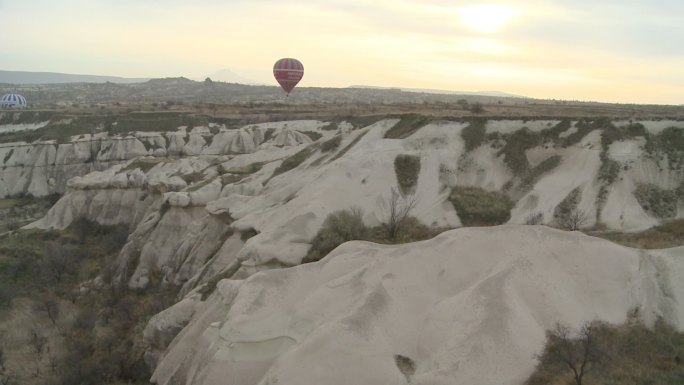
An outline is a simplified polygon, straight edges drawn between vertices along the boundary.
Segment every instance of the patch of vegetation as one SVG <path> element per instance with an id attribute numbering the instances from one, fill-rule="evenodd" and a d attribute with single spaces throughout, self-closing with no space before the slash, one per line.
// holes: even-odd
<path id="1" fill-rule="evenodd" d="M 631 123 L 625 126 L 618 127 L 609 122 L 605 122 L 602 124 L 603 128 L 601 138 L 602 150 L 606 153 L 612 143 L 641 136 L 648 139 L 649 135 L 645 127 L 639 123 Z"/>
<path id="2" fill-rule="evenodd" d="M 464 226 L 489 226 L 502 224 L 507 222 L 510 218 L 510 211 L 513 207 L 513 203 L 505 194 L 497 192 L 489 192 L 476 187 L 454 187 L 451 193 L 449 199 L 456 210 L 461 221 Z"/>
<path id="3" fill-rule="evenodd" d="M 607 158 L 602 161 L 598 174 L 598 178 L 603 184 L 608 186 L 614 183 L 618 176 L 621 169 L 620 163 L 612 159 Z"/>
<path id="4" fill-rule="evenodd" d="M 415 217 L 407 216 L 402 222 L 397 232 L 393 238 L 389 237 L 386 225 L 377 226 L 369 229 L 368 237 L 364 240 L 382 244 L 401 244 L 414 242 L 431 239 L 445 231 L 449 230 L 452 228 L 433 227 L 429 227 L 419 222 Z"/>
<path id="5" fill-rule="evenodd" d="M 240 181 L 246 177 L 248 175 L 235 174 L 231 174 L 227 173 L 229 174 L 223 174 L 220 176 L 222 185 L 226 185 L 236 183 Z"/>
<path id="6" fill-rule="evenodd" d="M 667 190 L 659 187 L 653 184 L 639 184 L 634 193 L 637 200 L 644 210 L 655 217 L 663 219 L 672 218 L 676 217 L 678 203 L 680 199 L 684 199 L 684 196 L 680 194 L 680 189 Z"/>
<path id="7" fill-rule="evenodd" d="M 316 141 L 322 137 L 322 134 L 318 132 L 312 131 L 299 131 L 303 134 L 307 135 L 311 140 L 315 142 Z"/>
<path id="8" fill-rule="evenodd" d="M 30 124 L 39 123 L 52 120 L 56 116 L 59 114 L 55 111 L 5 111 L 0 113 L 0 125 L 17 124 Z"/>
<path id="9" fill-rule="evenodd" d="M 330 161 L 331 162 L 340 158 L 345 154 L 359 142 L 369 131 L 365 131 L 360 134 L 351 142 L 336 154 Z"/>
<path id="10" fill-rule="evenodd" d="M 505 136 L 506 143 L 497 155 L 504 155 L 504 161 L 513 172 L 516 175 L 521 176 L 525 174 L 530 168 L 526 153 L 527 150 L 536 146 L 540 143 L 540 137 L 526 128 L 522 128 L 512 134 Z"/>
<path id="11" fill-rule="evenodd" d="M 387 118 L 384 116 L 371 115 L 369 116 L 349 116 L 342 119 L 352 125 L 353 129 L 359 129 L 367 127 L 380 121 L 381 120 Z"/>
<path id="12" fill-rule="evenodd" d="M 542 142 L 557 142 L 560 138 L 560 134 L 566 131 L 572 127 L 572 121 L 569 119 L 563 119 L 558 123 L 551 128 L 547 128 L 541 131 L 540 134 L 542 137 Z"/>
<path id="13" fill-rule="evenodd" d="M 284 160 L 279 167 L 275 170 L 273 174 L 269 179 L 286 172 L 291 170 L 297 167 L 312 155 L 315 151 L 314 147 L 310 146 L 301 150 L 300 151 Z"/>
<path id="14" fill-rule="evenodd" d="M 573 211 L 575 211 L 581 199 L 581 188 L 577 187 L 570 192 L 555 208 L 553 216 L 555 221 L 558 225 L 562 227 L 568 220 L 572 215 Z"/>
<path id="15" fill-rule="evenodd" d="M 585 325 L 579 333 L 575 333 L 562 326 L 548 332 L 546 345 L 538 358 L 539 364 L 535 371 L 525 383 L 525 385 L 568 384 L 580 385 L 584 384 L 601 385 L 628 384 L 642 385 L 649 384 L 684 384 L 684 334 L 660 319 L 650 329 L 632 315 L 625 324 L 615 325 L 597 321 Z"/>
<path id="16" fill-rule="evenodd" d="M 340 145 L 342 141 L 342 136 L 338 135 L 326 141 L 321 144 L 321 152 L 328 152 L 336 150 Z"/>
<path id="17" fill-rule="evenodd" d="M 417 114 L 408 114 L 402 116 L 398 122 L 390 129 L 385 133 L 384 138 L 393 139 L 403 139 L 411 135 L 421 128 L 428 124 L 430 122 L 430 118 Z"/>
<path id="18" fill-rule="evenodd" d="M 336 211 L 328 215 L 318 233 L 312 241 L 312 245 L 307 256 L 303 259 L 302 263 L 314 262 L 320 260 L 341 244 L 348 241 L 357 240 L 364 240 L 377 243 L 388 244 L 398 244 L 430 239 L 447 230 L 446 228 L 433 228 L 423 225 L 414 217 L 408 216 L 402 219 L 401 224 L 398 228 L 394 238 L 390 238 L 385 225 L 368 228 L 363 222 L 363 213 L 358 207 L 347 210 Z"/>
<path id="19" fill-rule="evenodd" d="M 621 168 L 622 168 L 620 163 L 608 157 L 607 150 L 603 150 L 600 155 L 601 165 L 599 169 L 597 177 L 600 183 L 599 192 L 596 199 L 596 208 L 597 206 L 596 217 L 597 221 L 599 220 L 608 194 L 608 187 L 614 183 L 619 175 Z"/>
<path id="20" fill-rule="evenodd" d="M 320 260 L 336 247 L 343 243 L 348 241 L 366 239 L 368 230 L 363 221 L 363 213 L 361 209 L 355 208 L 348 210 L 335 211 L 326 217 L 320 230 L 311 243 L 311 247 L 307 255 L 302 261 L 302 263 L 314 262 Z"/>
<path id="21" fill-rule="evenodd" d="M 162 161 L 159 159 L 154 159 L 138 158 L 130 163 L 125 167 L 120 170 L 123 171 L 128 171 L 132 170 L 139 169 L 144 173 L 146 173 L 155 166 Z"/>
<path id="22" fill-rule="evenodd" d="M 7 163 L 7 161 L 11 158 L 12 154 L 13 156 L 14 148 L 11 148 L 5 156 L 3 162 L 3 163 Z"/>
<path id="23" fill-rule="evenodd" d="M 16 298 L 31 302 L 32 324 L 15 331 L 19 333 L 29 332 L 32 337 L 29 342 L 34 354 L 30 361 L 20 365 L 32 365 L 32 379 L 22 378 L 20 373 L 8 373 L 16 364 L 3 366 L 4 374 L 11 375 L 18 383 L 33 382 L 51 384 L 144 383 L 151 375 L 143 360 L 144 348 L 139 342 L 140 334 L 151 316 L 166 308 L 174 302 L 173 288 L 148 290 L 144 292 L 133 292 L 124 287 L 110 287 L 113 270 L 112 262 L 126 241 L 128 233 L 126 226 L 109 227 L 79 218 L 65 231 L 20 231 L 0 239 L 0 290 L 5 296 L 0 306 L 12 307 Z M 91 279 L 101 275 L 106 286 L 100 290 L 79 291 L 80 283 Z M 9 347 L 4 334 L 0 339 L 0 346 Z M 16 359 L 11 355 L 6 355 L 5 360 Z"/>
<path id="24" fill-rule="evenodd" d="M 563 139 L 559 139 L 560 144 L 564 147 L 568 147 L 574 145 L 578 143 L 588 134 L 592 131 L 597 130 L 605 129 L 605 128 L 613 126 L 609 118 L 598 118 L 596 119 L 581 119 L 576 123 L 577 131 L 569 135 Z"/>
<path id="25" fill-rule="evenodd" d="M 473 113 L 477 114 L 484 113 L 485 111 L 482 103 L 476 102 L 472 104 L 471 104 L 469 108 L 469 110 Z"/>
<path id="26" fill-rule="evenodd" d="M 27 224 L 44 216 L 49 210 L 62 196 L 58 194 L 53 194 L 43 197 L 35 197 L 29 194 L 23 194 L 12 198 L 4 199 L 0 199 L 0 233 L 7 231 L 14 231 Z"/>
<path id="27" fill-rule="evenodd" d="M 470 152 L 477 148 L 485 142 L 486 130 L 486 119 L 473 119 L 473 121 L 466 127 L 462 130 L 461 135 L 465 142 L 465 149 L 466 153 Z"/>
<path id="28" fill-rule="evenodd" d="M 60 143 L 68 143 L 71 137 L 95 132 L 103 130 L 111 135 L 120 134 L 127 134 L 134 131 L 174 131 L 180 126 L 186 126 L 190 127 L 204 125 L 208 125 L 209 117 L 202 115 L 196 115 L 173 112 L 130 112 L 117 115 L 112 114 L 88 115 L 84 114 L 78 115 L 61 114 L 55 113 L 50 114 L 50 122 L 47 126 L 34 130 L 0 134 L 0 142 L 9 142 L 20 141 L 33 142 L 39 139 L 44 140 L 54 140 Z"/>
<path id="29" fill-rule="evenodd" d="M 243 242 L 245 242 L 249 239 L 257 235 L 258 233 L 258 231 L 257 230 L 253 228 L 250 228 L 247 230 L 240 231 L 240 237 Z"/>
<path id="30" fill-rule="evenodd" d="M 263 142 L 266 142 L 272 139 L 275 129 L 273 128 L 267 128 L 264 134 L 264 138 Z"/>
<path id="31" fill-rule="evenodd" d="M 332 122 L 329 122 L 325 125 L 319 128 L 322 130 L 329 131 L 337 130 L 339 127 L 339 122 L 335 121 L 330 121 Z"/>
<path id="32" fill-rule="evenodd" d="M 642 249 L 660 249 L 684 246 L 684 219 L 677 219 L 662 224 L 639 233 L 632 233 L 614 232 L 598 231 L 586 232 L 590 235 L 606 239 L 625 246 Z"/>
<path id="33" fill-rule="evenodd" d="M 402 194 L 405 195 L 410 193 L 414 190 L 418 180 L 420 169 L 420 156 L 401 154 L 395 157 L 394 164 L 394 168 L 398 183 Z"/>
<path id="34" fill-rule="evenodd" d="M 648 139 L 645 147 L 648 152 L 653 155 L 658 154 L 662 154 L 666 155 L 672 170 L 681 170 L 684 166 L 684 129 L 675 127 L 671 127 L 664 130 L 657 135 L 656 135 Z"/>
<path id="35" fill-rule="evenodd" d="M 414 361 L 410 358 L 402 355 L 394 355 L 395 363 L 397 367 L 404 375 L 408 383 L 410 383 L 411 378 L 415 373 L 416 369 L 416 365 Z"/>
<path id="36" fill-rule="evenodd" d="M 126 134 L 133 131 L 174 131 L 180 126 L 187 126 L 189 130 L 191 127 L 208 126 L 210 121 L 210 117 L 203 115 L 196 115 L 173 112 L 135 112 L 115 117 L 117 124 L 112 126 L 107 130 L 112 134 Z"/>
<path id="37" fill-rule="evenodd" d="M 554 155 L 546 159 L 536 166 L 528 171 L 524 176 L 521 184 L 525 190 L 531 189 L 541 176 L 553 170 L 560 164 L 562 157 L 559 155 Z"/>

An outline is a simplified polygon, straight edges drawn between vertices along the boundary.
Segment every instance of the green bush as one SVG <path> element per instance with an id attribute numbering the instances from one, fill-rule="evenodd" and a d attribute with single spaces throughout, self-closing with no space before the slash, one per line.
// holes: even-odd
<path id="1" fill-rule="evenodd" d="M 568 147 L 574 145 L 578 143 L 588 134 L 592 131 L 599 129 L 609 128 L 613 126 L 611 121 L 607 118 L 598 118 L 593 120 L 589 119 L 581 119 L 576 123 L 577 131 L 569 135 L 562 140 L 559 139 L 563 147 Z"/>
<path id="2" fill-rule="evenodd" d="M 672 170 L 680 170 L 684 165 L 684 129 L 675 127 L 671 127 L 664 130 L 656 136 L 647 138 L 646 149 L 650 154 L 661 154 L 666 155 Z"/>
<path id="3" fill-rule="evenodd" d="M 449 199 L 456 210 L 461 221 L 464 226 L 484 226 L 497 225 L 505 223 L 510 219 L 510 214 L 513 204 L 507 196 L 498 192 L 489 192 L 476 187 L 455 187 L 451 193 Z"/>
<path id="4" fill-rule="evenodd" d="M 521 176 L 525 174 L 530 168 L 526 153 L 527 150 L 536 146 L 540 143 L 540 136 L 526 128 L 522 128 L 509 135 L 505 136 L 506 143 L 503 148 L 499 151 L 498 155 L 504 155 L 504 161 L 513 172 L 516 175 Z"/>
<path id="5" fill-rule="evenodd" d="M 562 119 L 559 123 L 554 126 L 550 128 L 547 128 L 541 131 L 540 134 L 542 136 L 543 142 L 557 142 L 559 139 L 559 135 L 564 132 L 571 128 L 572 124 L 571 120 L 566 118 L 567 119 Z"/>
<path id="6" fill-rule="evenodd" d="M 394 166 L 396 176 L 401 192 L 405 195 L 411 193 L 415 188 L 419 176 L 420 168 L 420 157 L 418 156 L 401 154 L 395 157 Z"/>
<path id="7" fill-rule="evenodd" d="M 306 263 L 318 261 L 339 245 L 347 241 L 364 239 L 368 231 L 363 221 L 363 213 L 361 209 L 355 208 L 351 208 L 353 209 L 337 211 L 330 214 L 325 219 L 322 227 L 311 243 L 311 247 L 307 256 L 303 259 L 302 263 Z"/>
<path id="8" fill-rule="evenodd" d="M 465 142 L 465 149 L 466 153 L 472 151 L 481 145 L 485 142 L 486 130 L 486 119 L 474 119 L 471 123 L 461 131 L 461 135 Z"/>
<path id="9" fill-rule="evenodd" d="M 621 167 L 620 163 L 612 159 L 606 157 L 602 162 L 599 170 L 598 177 L 599 181 L 606 185 L 610 185 L 614 183 L 618 176 L 620 171 Z"/>
<path id="10" fill-rule="evenodd" d="M 677 213 L 677 208 L 680 197 L 678 194 L 678 190 L 666 190 L 652 184 L 639 184 L 634 193 L 637 200 L 644 210 L 658 218 L 664 219 L 667 218 L 674 218 Z"/>

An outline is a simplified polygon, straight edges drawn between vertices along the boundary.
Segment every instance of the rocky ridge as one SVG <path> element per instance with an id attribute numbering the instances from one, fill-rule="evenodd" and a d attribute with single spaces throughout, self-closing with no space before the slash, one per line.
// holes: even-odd
<path id="1" fill-rule="evenodd" d="M 673 302 L 683 293 L 660 273 L 666 270 L 677 277 L 682 249 L 645 254 L 575 234 L 560 233 L 545 228 L 508 226 L 495 230 L 460 230 L 417 245 L 391 247 L 360 243 L 344 244 L 319 264 L 277 271 L 273 268 L 299 265 L 328 213 L 360 206 L 368 226 L 384 222 L 390 188 L 399 188 L 394 159 L 403 154 L 419 158 L 420 167 L 412 193 L 419 198 L 413 213 L 422 224 L 435 227 L 459 227 L 462 219 L 449 200 L 452 189 L 462 186 L 504 192 L 513 202 L 508 224 L 525 224 L 532 213 L 540 215 L 539 223 L 556 225 L 558 208 L 569 205 L 586 213 L 585 227 L 601 226 L 622 231 L 638 231 L 670 219 L 684 218 L 684 179 L 677 152 L 658 145 L 660 136 L 681 122 L 641 122 L 637 130 L 632 122 L 541 121 L 438 121 L 418 126 L 399 139 L 386 136 L 403 122 L 399 119 L 386 119 L 359 129 L 342 124 L 335 130 L 322 130 L 323 122 L 284 122 L 218 132 L 212 142 L 190 146 L 198 151 L 169 157 L 170 140 L 157 156 L 151 152 L 101 171 L 68 180 L 64 197 L 33 228 L 63 228 L 80 215 L 104 224 L 129 224 L 133 230 L 116 263 L 116 281 L 137 289 L 165 282 L 180 286 L 181 303 L 152 320 L 145 334 L 149 345 L 148 362 L 157 368 L 153 379 L 158 383 L 209 384 L 231 377 L 235 383 L 335 383 L 349 377 L 330 368 L 338 340 L 314 333 L 352 328 L 349 342 L 362 335 L 370 356 L 383 358 L 369 361 L 383 378 L 404 378 L 390 358 L 397 353 L 417 361 L 416 383 L 441 383 L 454 376 L 473 382 L 485 363 L 498 358 L 507 362 L 488 379 L 518 381 L 532 368 L 531 354 L 543 341 L 543 331 L 556 319 L 570 319 L 574 326 L 591 317 L 619 322 L 632 307 L 649 309 L 651 317 L 664 316 L 681 328 L 681 310 Z M 521 342 L 505 332 L 492 340 L 503 343 L 507 350 L 497 354 L 488 347 L 449 339 L 435 331 L 428 345 L 415 327 L 427 320 L 411 320 L 394 331 L 377 333 L 390 325 L 363 310 L 363 304 L 374 308 L 386 303 L 394 319 L 411 319 L 413 295 L 433 295 L 417 289 L 428 283 L 371 274 L 364 271 L 389 271 L 426 254 L 426 265 L 447 266 L 449 254 L 466 264 L 473 257 L 448 250 L 480 250 L 492 265 L 473 267 L 474 271 L 510 270 L 539 277 L 546 268 L 557 271 L 579 313 L 572 317 L 573 307 L 551 307 L 534 293 L 549 291 L 549 281 L 541 279 L 530 286 L 517 277 L 511 291 L 524 293 L 497 307 L 496 313 L 521 304 L 505 321 L 518 326 L 520 320 L 536 319 L 527 332 L 531 342 Z M 465 284 L 455 266 L 443 281 L 464 284 L 428 301 L 459 303 L 460 308 L 472 307 L 475 318 L 457 321 L 477 335 L 489 335 L 475 326 L 493 318 L 472 299 L 497 297 L 483 287 L 506 287 L 507 278 L 477 273 L 478 278 Z M 311 356 L 303 351 L 315 351 L 327 373 L 306 372 L 305 378 L 289 369 Z M 628 282 L 629 294 L 609 307 L 621 290 L 602 286 L 602 282 Z M 375 382 L 371 369 L 361 370 L 353 382 Z M 432 346 L 443 358 L 409 348 L 412 344 Z M 574 285 L 586 277 L 588 290 L 606 294 L 593 298 Z M 460 370 L 446 364 L 446 356 L 463 355 Z M 330 283 L 342 278 L 341 287 L 359 287 L 359 291 L 336 291 Z M 289 319 L 280 330 L 267 322 L 270 317 Z M 406 345 L 388 347 L 386 340 L 402 341 L 399 334 L 406 333 Z M 577 256 L 569 244 L 579 244 L 591 251 Z M 406 263 L 390 264 L 393 255 L 406 255 Z M 627 266 L 610 276 L 608 266 L 623 264 Z M 506 361 L 505 352 L 518 352 L 516 362 Z M 305 293 L 313 295 L 311 304 L 297 302 Z M 303 132 L 317 132 L 321 138 L 315 141 Z M 456 346 L 470 346 L 471 352 L 456 351 Z M 183 149 L 191 142 L 192 132 L 185 137 Z M 384 282 L 399 282 L 390 291 Z M 597 261 L 587 256 L 610 256 Z M 420 271 L 420 265 L 406 271 Z M 441 250 L 443 243 L 454 246 Z"/>

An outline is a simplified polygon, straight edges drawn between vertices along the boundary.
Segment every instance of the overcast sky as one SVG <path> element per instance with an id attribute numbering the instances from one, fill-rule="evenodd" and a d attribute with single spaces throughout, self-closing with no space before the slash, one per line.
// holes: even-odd
<path id="1" fill-rule="evenodd" d="M 684 0 L 504 0 L 487 2 L 448 0 L 9 0 L 0 0 L 0 25 L 3 31 L 0 46 L 0 69 L 140 77 L 182 76 L 199 79 L 225 68 L 252 80 L 273 85 L 272 65 L 280 57 L 296 57 L 305 64 L 305 76 L 299 86 L 338 86 L 363 85 L 428 88 L 469 91 L 497 90 L 531 97 L 626 102 L 684 104 Z"/>

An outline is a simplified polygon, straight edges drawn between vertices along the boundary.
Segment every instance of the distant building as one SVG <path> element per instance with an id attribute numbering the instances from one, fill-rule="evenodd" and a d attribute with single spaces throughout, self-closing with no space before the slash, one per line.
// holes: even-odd
<path id="1" fill-rule="evenodd" d="M 26 108 L 27 104 L 26 99 L 22 95 L 16 94 L 4 94 L 0 99 L 0 109 L 21 109 Z"/>

